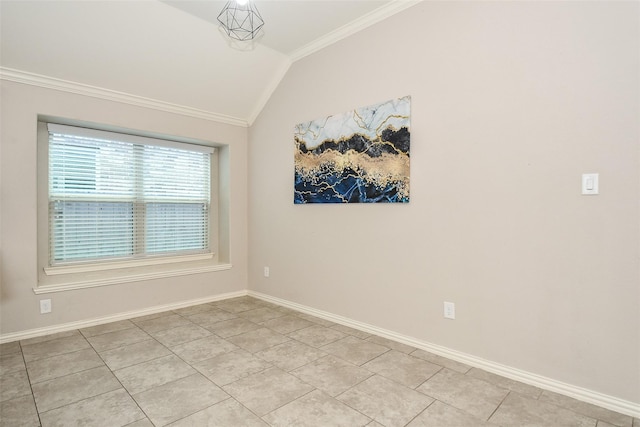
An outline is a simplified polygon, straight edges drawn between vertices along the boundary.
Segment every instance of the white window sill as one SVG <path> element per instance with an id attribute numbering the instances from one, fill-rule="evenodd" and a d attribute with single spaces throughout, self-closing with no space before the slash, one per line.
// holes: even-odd
<path id="1" fill-rule="evenodd" d="M 33 288 L 34 294 L 42 294 L 67 291 L 71 290 L 113 285 L 134 282 L 195 274 L 219 271 L 228 270 L 232 268 L 232 264 L 208 264 L 210 265 L 158 271 L 149 271 L 137 274 L 124 274 L 113 277 L 109 277 L 87 280 L 80 280 L 61 283 L 41 285 Z"/>
<path id="2" fill-rule="evenodd" d="M 158 265 L 208 260 L 212 259 L 214 254 L 213 253 L 201 254 L 191 255 L 150 258 L 143 258 L 136 260 L 130 260 L 107 262 L 81 263 L 50 267 L 45 267 L 44 271 L 47 276 L 104 271 L 128 268 L 144 267 Z"/>

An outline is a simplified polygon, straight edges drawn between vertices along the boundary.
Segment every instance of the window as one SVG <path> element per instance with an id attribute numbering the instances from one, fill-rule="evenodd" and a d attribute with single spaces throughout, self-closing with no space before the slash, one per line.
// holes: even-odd
<path id="1" fill-rule="evenodd" d="M 48 123 L 48 267 L 142 260 L 151 260 L 169 257 L 212 254 L 211 231 L 212 190 L 211 185 L 213 147 Z"/>

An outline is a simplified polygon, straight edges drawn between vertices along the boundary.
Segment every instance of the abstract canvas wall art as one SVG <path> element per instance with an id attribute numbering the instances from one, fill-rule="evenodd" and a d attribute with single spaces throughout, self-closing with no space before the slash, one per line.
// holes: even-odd
<path id="1" fill-rule="evenodd" d="M 410 135 L 410 95 L 374 105 L 296 125 L 294 130 L 295 152 L 295 177 L 294 204 L 319 203 L 409 203 Z"/>

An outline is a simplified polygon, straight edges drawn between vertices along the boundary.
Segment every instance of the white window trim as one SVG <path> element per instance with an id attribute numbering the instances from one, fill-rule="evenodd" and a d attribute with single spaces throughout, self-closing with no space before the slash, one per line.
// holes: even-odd
<path id="1" fill-rule="evenodd" d="M 217 206 L 215 217 L 211 226 L 213 235 L 217 236 L 212 242 L 210 253 L 145 258 L 141 259 L 72 264 L 52 267 L 48 265 L 48 165 L 46 154 L 49 148 L 42 150 L 41 143 L 48 147 L 48 136 L 47 123 L 84 127 L 101 132 L 129 132 L 130 130 L 47 116 L 38 116 L 38 123 L 38 265 L 39 271 L 37 284 L 33 288 L 34 295 L 105 286 L 229 270 L 233 267 L 229 259 L 228 213 L 229 205 L 227 189 L 218 187 L 228 185 L 228 146 L 195 139 L 161 135 L 143 132 L 153 137 L 130 135 L 135 138 L 152 139 L 156 141 L 163 141 L 165 137 L 179 142 L 200 145 L 200 149 L 206 152 L 212 152 L 216 158 L 214 171 L 212 162 L 212 172 L 211 203 Z"/>
<path id="2" fill-rule="evenodd" d="M 33 292 L 37 295 L 51 293 L 68 291 L 72 290 L 113 285 L 165 278 L 212 272 L 228 270 L 232 269 L 232 264 L 213 264 L 207 266 L 179 269 L 157 272 L 150 272 L 138 274 L 120 275 L 120 276 L 103 279 L 87 280 L 50 285 L 40 285 L 33 288 Z"/>
<path id="3" fill-rule="evenodd" d="M 83 273 L 126 268 L 142 267 L 156 265 L 194 261 L 209 260 L 213 259 L 214 253 L 177 256 L 171 257 L 163 256 L 155 258 L 145 258 L 137 260 L 130 260 L 103 262 L 91 262 L 93 263 L 82 262 L 75 265 L 49 266 L 44 268 L 44 273 L 50 276 L 65 274 Z"/>

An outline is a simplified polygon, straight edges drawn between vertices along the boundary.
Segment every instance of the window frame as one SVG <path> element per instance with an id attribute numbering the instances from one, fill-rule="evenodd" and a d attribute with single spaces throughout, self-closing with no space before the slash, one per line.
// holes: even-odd
<path id="1" fill-rule="evenodd" d="M 107 126 L 42 116 L 38 118 L 37 127 L 38 185 L 38 282 L 34 290 L 36 294 L 116 284 L 230 269 L 231 265 L 228 261 L 228 244 L 228 201 L 219 198 L 228 191 L 221 192 L 220 186 L 228 183 L 228 146 L 187 138 L 135 131 Z M 211 155 L 210 178 L 209 243 L 210 252 L 198 254 L 156 256 L 128 259 L 85 261 L 54 266 L 50 266 L 49 221 L 49 193 L 48 178 L 49 132 L 47 128 L 48 123 L 58 124 L 126 134 L 136 137 L 166 139 L 178 143 L 202 145 L 216 148 Z"/>

